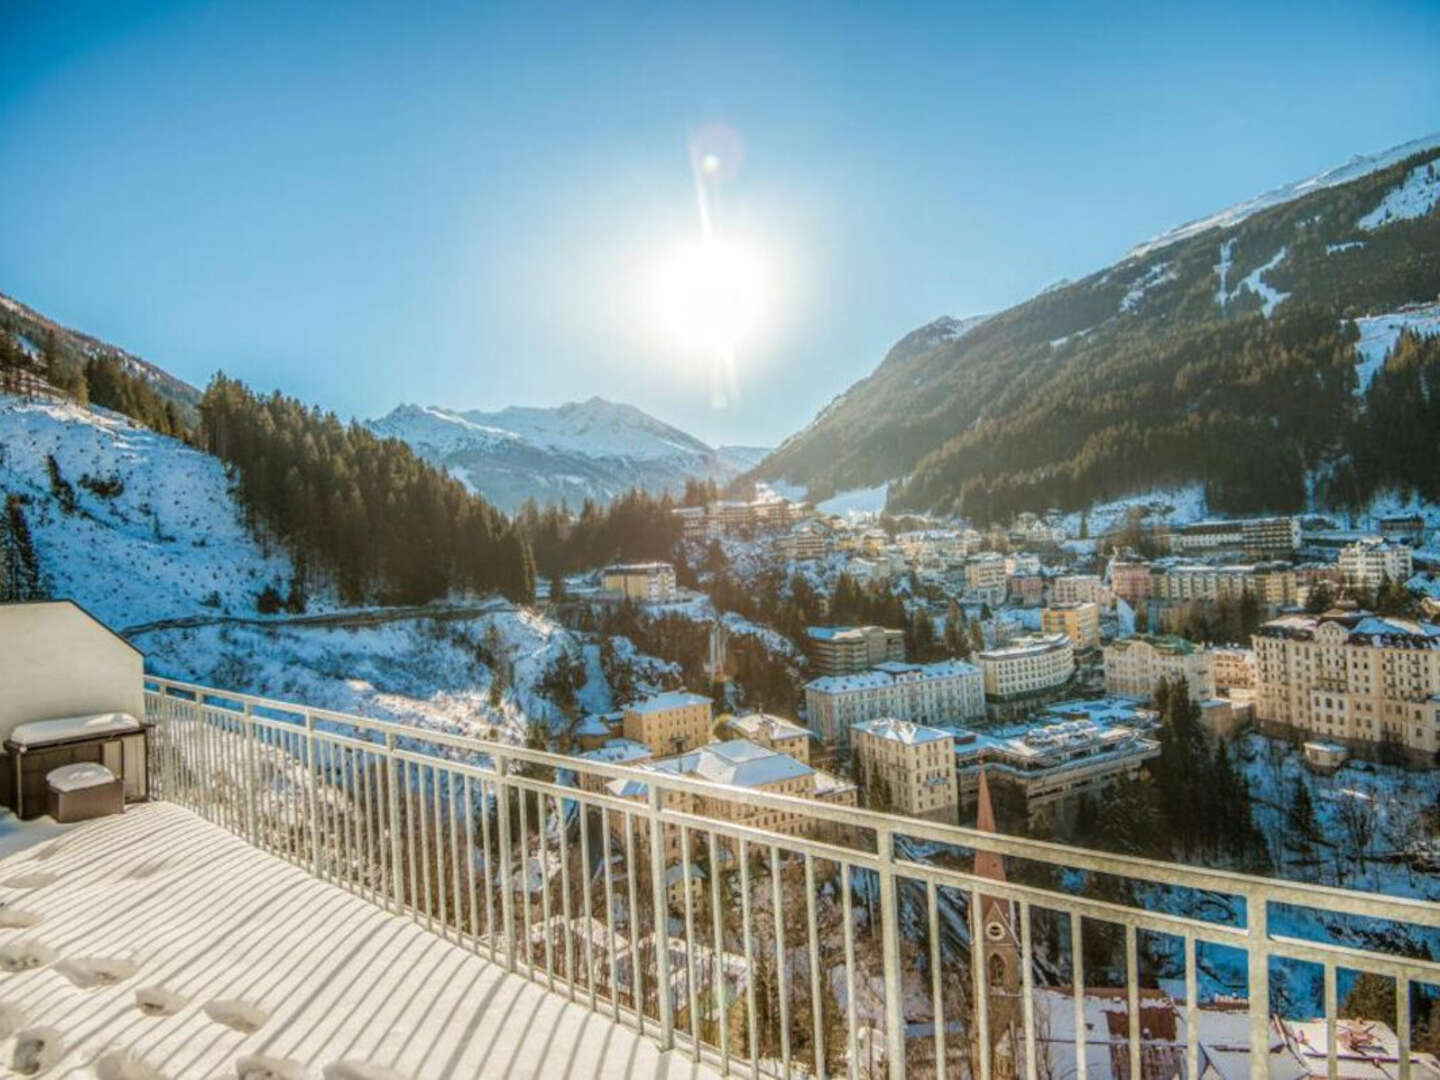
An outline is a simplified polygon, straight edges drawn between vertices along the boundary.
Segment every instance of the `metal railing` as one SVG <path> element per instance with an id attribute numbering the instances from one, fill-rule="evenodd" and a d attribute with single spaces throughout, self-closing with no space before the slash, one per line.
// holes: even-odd
<path id="1" fill-rule="evenodd" d="M 578 1002 L 728 1071 L 790 1076 L 952 1076 L 1085 1080 L 1097 1042 L 1116 1078 L 1200 1076 L 1209 1053 L 1202 1031 L 1201 973 L 1236 996 L 1224 1009 L 1246 1015 L 1242 1045 L 1253 1078 L 1267 1075 L 1280 1038 L 1274 1017 L 1288 1009 L 1325 1020 L 1327 1076 L 1337 1076 L 1338 988 L 1357 971 L 1393 980 L 1398 1077 L 1411 1078 L 1412 993 L 1440 983 L 1440 965 L 1406 944 L 1440 929 L 1440 905 L 1101 853 L 549 753 L 167 680 L 146 678 L 146 707 L 152 730 L 152 793 L 185 806 L 264 849 Z M 1183 985 L 1174 1031 L 1152 1030 L 1141 1015 L 1163 973 Z M 1117 1036 L 1087 1029 L 1087 999 L 1105 993 L 1125 1018 Z M 1007 881 L 974 872 L 974 855 L 985 851 L 1006 857 Z M 1275 924 L 1325 929 L 1309 936 L 1276 933 Z M 1314 1000 L 1285 1003 L 1308 984 Z M 624 797 L 605 785 L 632 780 Z"/>

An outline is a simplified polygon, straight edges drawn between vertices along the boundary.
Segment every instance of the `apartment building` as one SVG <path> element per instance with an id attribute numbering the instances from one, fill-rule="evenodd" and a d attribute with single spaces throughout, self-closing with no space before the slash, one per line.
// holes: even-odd
<path id="1" fill-rule="evenodd" d="M 812 524 L 803 524 L 776 538 L 775 545 L 777 553 L 787 559 L 802 561 L 823 558 L 826 550 L 826 537 L 822 529 Z"/>
<path id="2" fill-rule="evenodd" d="M 808 627 L 806 631 L 807 649 L 814 671 L 823 676 L 850 674 L 866 670 L 886 661 L 904 661 L 906 657 L 904 631 L 876 626 L 854 627 Z"/>
<path id="3" fill-rule="evenodd" d="M 987 698 L 1010 699 L 1048 691 L 1066 683 L 1074 671 L 1074 644 L 1065 633 L 1042 633 L 1022 636 L 1003 646 L 978 653 L 976 658 L 983 676 L 984 693 Z"/>
<path id="4" fill-rule="evenodd" d="M 727 738 L 747 740 L 759 746 L 786 754 L 804 764 L 810 764 L 810 741 L 813 737 L 809 730 L 793 721 L 766 713 L 752 713 L 738 716 L 728 716 L 721 719 L 720 726 Z"/>
<path id="5" fill-rule="evenodd" d="M 1300 521 L 1295 517 L 1274 517 L 1240 520 L 1224 520 L 1195 522 L 1173 529 L 1170 536 L 1172 550 L 1183 551 L 1237 550 L 1252 558 L 1274 558 L 1291 554 L 1299 548 L 1301 540 Z"/>
<path id="6" fill-rule="evenodd" d="M 1373 590 L 1386 582 L 1404 582 L 1413 575 L 1413 559 L 1411 549 L 1406 545 L 1375 538 L 1365 538 L 1343 548 L 1338 557 L 1339 572 L 1346 584 Z"/>
<path id="7" fill-rule="evenodd" d="M 1151 565 L 1148 560 L 1135 557 L 1125 557 L 1117 556 L 1110 561 L 1110 590 L 1114 596 L 1133 606 L 1147 601 L 1150 597 L 1151 577 Z"/>
<path id="8" fill-rule="evenodd" d="M 1034 607 L 1042 604 L 1044 596 L 1044 578 L 1040 573 L 1021 572 L 1010 575 L 1008 585 L 1009 595 L 1012 601 L 1026 607 Z"/>
<path id="9" fill-rule="evenodd" d="M 1007 783 L 1020 789 L 1032 822 L 1048 813 L 1053 821 L 1059 821 L 1081 795 L 1098 796 L 1104 789 L 1121 780 L 1136 777 L 1144 763 L 1160 756 L 1160 743 L 1131 727 L 1102 725 L 1088 720 L 1072 720 L 1014 731 L 993 733 L 957 732 L 953 745 L 959 797 L 963 805 L 975 800 L 982 766 L 990 784 Z"/>
<path id="10" fill-rule="evenodd" d="M 1214 686 L 1217 693 L 1224 693 L 1234 689 L 1249 689 L 1255 686 L 1255 650 L 1236 646 L 1215 647 L 1210 650 Z"/>
<path id="11" fill-rule="evenodd" d="M 1076 649 L 1083 650 L 1099 647 L 1100 641 L 1099 609 L 1094 602 L 1055 603 L 1041 610 L 1041 629 L 1044 634 L 1063 634 L 1068 637 Z"/>
<path id="12" fill-rule="evenodd" d="M 1427 531 L 1425 518 L 1420 513 L 1383 516 L 1377 523 L 1377 530 L 1380 537 L 1385 540 L 1397 543 L 1403 543 L 1413 547 L 1424 546 Z"/>
<path id="13" fill-rule="evenodd" d="M 1005 557 L 995 552 L 984 552 L 969 557 L 965 564 L 965 574 L 966 592 L 978 602 L 999 605 L 1006 600 L 1008 576 Z"/>
<path id="14" fill-rule="evenodd" d="M 1240 600 L 1247 593 L 1253 594 L 1260 607 L 1273 611 L 1297 603 L 1297 581 L 1294 568 L 1284 563 L 1263 563 L 1240 565 L 1216 565 L 1205 563 L 1157 563 L 1150 566 L 1149 599 L 1174 605 L 1198 602 L 1212 603 L 1224 599 Z"/>
<path id="15" fill-rule="evenodd" d="M 1110 591 L 1098 575 L 1059 575 L 1050 582 L 1050 602 L 1055 605 L 1086 603 L 1094 604 L 1100 608 L 1108 607 L 1112 599 Z"/>
<path id="16" fill-rule="evenodd" d="M 784 499 L 763 499 L 751 501 L 715 501 L 703 507 L 678 507 L 673 512 L 682 524 L 683 535 L 692 540 L 734 534 L 757 528 L 775 528 L 787 526 L 812 515 L 813 511 L 809 505 Z"/>
<path id="17" fill-rule="evenodd" d="M 626 739 L 646 746 L 656 756 L 679 753 L 701 746 L 710 741 L 713 720 L 711 698 L 685 691 L 669 691 L 630 705 L 624 710 L 623 733 Z"/>
<path id="18" fill-rule="evenodd" d="M 618 593 L 627 599 L 644 603 L 666 603 L 674 600 L 676 585 L 675 573 L 672 564 L 662 562 L 646 562 L 607 566 L 602 572 L 602 586 L 606 591 Z"/>
<path id="19" fill-rule="evenodd" d="M 901 814 L 951 824 L 958 823 L 959 798 L 955 765 L 953 732 L 893 718 L 879 718 L 854 725 L 852 734 L 861 785 L 868 791 L 879 789 L 886 793 L 890 809 Z"/>
<path id="20" fill-rule="evenodd" d="M 1202 701 L 1216 696 L 1211 654 L 1188 640 L 1176 636 L 1138 635 L 1110 643 L 1104 649 L 1105 689 L 1107 693 L 1143 699 L 1151 698 L 1161 679 L 1171 682 L 1179 678 L 1185 679 L 1191 700 Z"/>
<path id="21" fill-rule="evenodd" d="M 886 662 L 867 672 L 818 678 L 806 685 L 806 710 L 810 729 L 831 746 L 848 746 L 852 725 L 869 720 L 889 717 L 929 725 L 953 724 L 984 715 L 985 695 L 982 672 L 971 664 L 950 660 L 927 664 Z"/>
<path id="22" fill-rule="evenodd" d="M 1256 660 L 1255 710 L 1257 719 L 1328 739 L 1357 743 L 1396 742 L 1419 754 L 1433 755 L 1440 746 L 1440 628 L 1433 624 L 1354 611 L 1316 616 L 1289 615 L 1263 624 L 1253 637 Z"/>
<path id="23" fill-rule="evenodd" d="M 698 779 L 740 788 L 852 806 L 857 804 L 857 789 L 855 784 L 815 768 L 786 754 L 741 738 L 712 743 L 685 753 L 662 758 L 640 765 L 641 770 Z M 667 808 L 792 835 L 809 835 L 814 822 L 804 813 L 756 805 L 734 797 L 733 792 L 719 798 L 693 792 L 666 791 L 664 797 Z M 649 790 L 641 777 L 610 781 L 604 789 L 621 798 L 644 799 Z M 680 829 L 666 829 L 665 838 L 667 865 L 680 859 Z M 648 829 L 636 827 L 637 846 L 644 850 L 649 844 Z M 623 830 L 624 822 L 617 817 L 613 824 Z"/>

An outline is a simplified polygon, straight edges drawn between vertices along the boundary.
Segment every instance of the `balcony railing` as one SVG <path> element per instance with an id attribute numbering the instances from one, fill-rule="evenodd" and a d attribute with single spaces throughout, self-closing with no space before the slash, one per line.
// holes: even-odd
<path id="1" fill-rule="evenodd" d="M 1440 966 L 1404 943 L 1440 930 L 1440 905 L 1088 851 L 585 760 L 165 680 L 147 679 L 145 703 L 154 728 L 153 789 L 268 851 L 597 1011 L 728 1071 L 791 1076 L 965 1076 L 973 1079 L 1088 1080 L 1098 1039 L 1109 1077 L 1199 1078 L 1210 1059 L 1200 998 L 1201 965 L 1243 981 L 1223 1010 L 1244 1015 L 1243 1036 L 1225 1052 L 1248 1055 L 1251 1077 L 1266 1076 L 1281 1038 L 1276 1015 L 1324 1020 L 1326 1075 L 1338 1076 L 1337 996 L 1356 971 L 1393 980 L 1397 1076 L 1411 1077 L 1412 993 L 1440 982 Z M 1149 1017 L 1161 973 L 1185 987 L 1173 1031 Z M 1123 1017 L 1115 1035 L 1087 1029 L 1087 1001 L 1100 997 Z M 1004 856 L 1007 880 L 975 871 L 976 852 Z M 747 822 L 759 813 L 785 824 L 769 831 Z M 604 787 L 609 780 L 632 781 L 623 797 Z"/>

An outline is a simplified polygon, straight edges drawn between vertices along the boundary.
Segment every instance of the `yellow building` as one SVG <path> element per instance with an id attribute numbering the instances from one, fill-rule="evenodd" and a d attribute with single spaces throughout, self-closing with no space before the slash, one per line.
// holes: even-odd
<path id="1" fill-rule="evenodd" d="M 606 591 L 618 593 L 631 600 L 648 603 L 665 603 L 674 599 L 676 582 L 673 566 L 663 562 L 641 563 L 613 565 L 605 568 L 602 574 L 602 584 Z"/>
<path id="2" fill-rule="evenodd" d="M 1042 632 L 1046 634 L 1064 633 L 1076 648 L 1082 650 L 1096 647 L 1100 644 L 1099 609 L 1095 602 L 1059 603 L 1042 609 L 1041 616 Z"/>
<path id="3" fill-rule="evenodd" d="M 646 746 L 656 756 L 680 753 L 703 745 L 711 739 L 712 703 L 708 697 L 684 691 L 672 691 L 657 695 L 627 707 L 624 711 L 622 725 L 624 738 Z"/>
<path id="4" fill-rule="evenodd" d="M 959 798 L 955 765 L 954 735 L 949 731 L 891 718 L 882 718 L 853 725 L 852 735 L 861 781 L 871 791 L 883 791 L 887 797 L 889 810 L 902 814 L 950 824 L 958 823 Z"/>

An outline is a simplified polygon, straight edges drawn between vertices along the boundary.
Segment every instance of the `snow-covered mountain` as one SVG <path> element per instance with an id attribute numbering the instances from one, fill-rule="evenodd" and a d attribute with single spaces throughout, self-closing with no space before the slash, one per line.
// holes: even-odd
<path id="1" fill-rule="evenodd" d="M 1173 227 L 1132 248 L 1125 258 L 1138 258 L 1174 243 L 1214 228 L 1228 228 L 1263 210 L 1293 201 L 1316 191 L 1344 184 L 1397 163 L 1419 153 L 1440 146 L 1440 131 L 1373 154 L 1356 154 L 1343 163 L 1304 180 L 1283 184 L 1252 198 L 1202 218 Z"/>
<path id="2" fill-rule="evenodd" d="M 755 447 L 714 447 L 629 405 L 595 397 L 553 408 L 511 407 L 494 412 L 456 411 L 435 406 L 403 405 L 367 425 L 379 435 L 402 439 L 422 457 L 442 467 L 503 510 L 512 511 L 529 497 L 542 504 L 580 504 L 587 498 L 604 503 L 634 486 L 655 493 L 680 493 L 687 479 L 711 479 L 724 483 L 763 459 L 769 450 Z"/>

